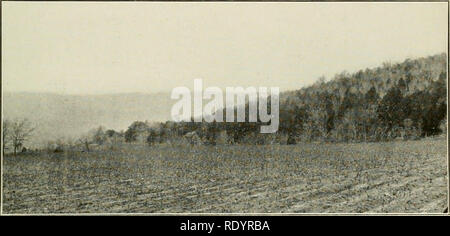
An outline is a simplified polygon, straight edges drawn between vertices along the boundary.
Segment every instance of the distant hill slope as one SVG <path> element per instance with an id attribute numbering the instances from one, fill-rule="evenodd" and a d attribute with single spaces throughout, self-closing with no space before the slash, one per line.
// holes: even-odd
<path id="1" fill-rule="evenodd" d="M 64 95 L 45 93 L 34 93 L 20 92 L 16 93 L 6 92 L 3 95 L 3 117 L 11 119 L 16 118 L 27 118 L 37 127 L 34 135 L 31 141 L 33 146 L 44 144 L 48 141 L 63 137 L 76 137 L 100 125 L 117 130 L 125 130 L 132 122 L 137 120 L 164 121 L 170 119 L 170 110 L 172 105 L 175 101 L 170 99 L 170 93 L 142 94 L 135 93 L 125 94 L 101 95 Z"/>

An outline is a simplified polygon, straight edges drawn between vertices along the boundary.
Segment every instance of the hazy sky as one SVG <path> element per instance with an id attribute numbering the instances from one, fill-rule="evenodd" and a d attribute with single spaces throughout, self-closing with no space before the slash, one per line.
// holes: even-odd
<path id="1" fill-rule="evenodd" d="M 281 90 L 294 89 L 310 84 L 322 74 L 329 78 L 344 70 L 351 72 L 368 67 L 377 66 L 386 61 L 399 62 L 408 57 L 426 56 L 447 51 L 447 3 L 216 3 L 160 3 L 142 2 L 138 3 L 84 2 L 47 3 L 31 2 L 2 2 L 2 86 L 4 91 L 29 91 L 80 94 L 169 91 L 178 86 L 192 87 L 194 78 L 202 78 L 205 86 L 279 86 Z"/>

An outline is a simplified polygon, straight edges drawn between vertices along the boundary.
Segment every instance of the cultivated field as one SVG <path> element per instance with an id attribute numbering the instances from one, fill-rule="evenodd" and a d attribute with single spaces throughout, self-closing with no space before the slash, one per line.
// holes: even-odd
<path id="1" fill-rule="evenodd" d="M 88 153 L 72 152 L 49 154 L 29 154 L 16 157 L 6 156 L 3 160 L 3 213 L 108 213 L 122 212 L 145 213 L 176 213 L 180 212 L 227 213 L 334 212 L 390 212 L 394 213 L 409 212 L 442 212 L 447 205 L 447 139 L 380 143 L 348 144 L 300 144 L 292 146 L 245 146 L 241 145 L 209 147 L 201 146 L 186 147 L 156 146 L 124 146 L 113 152 L 99 151 Z"/>

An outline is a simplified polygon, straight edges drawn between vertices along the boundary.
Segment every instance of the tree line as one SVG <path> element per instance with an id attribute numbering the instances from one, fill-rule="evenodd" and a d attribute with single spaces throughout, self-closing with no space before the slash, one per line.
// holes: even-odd
<path id="1" fill-rule="evenodd" d="M 361 70 L 352 74 L 343 71 L 327 82 L 323 76 L 313 85 L 297 90 L 280 93 L 279 130 L 274 134 L 259 134 L 260 126 L 268 124 L 261 122 L 235 122 L 231 123 L 213 122 L 179 122 L 170 121 L 157 123 L 145 121 L 134 121 L 124 132 L 98 127 L 78 139 L 76 143 L 88 151 L 95 145 L 105 145 L 113 149 L 118 143 L 130 143 L 139 142 L 151 145 L 159 143 L 174 143 L 184 139 L 187 135 L 198 138 L 205 144 L 214 145 L 221 142 L 230 143 L 266 144 L 270 143 L 293 144 L 300 142 L 320 141 L 333 142 L 369 142 L 388 141 L 396 138 L 415 139 L 442 134 L 447 130 L 447 54 L 442 54 L 413 60 L 408 59 L 401 63 L 385 63 L 377 68 Z M 3 120 L 3 148 L 11 147 L 14 153 L 20 150 L 34 129 L 27 120 Z M 248 104 L 246 104 L 246 119 L 248 119 Z M 269 103 L 267 109 L 269 113 L 271 108 Z"/>
<path id="2" fill-rule="evenodd" d="M 32 124 L 28 119 L 16 119 L 12 120 L 8 119 L 2 120 L 2 152 L 4 155 L 6 150 L 12 150 L 13 154 L 15 155 L 19 152 L 25 151 L 24 143 L 29 139 L 35 129 Z"/>
<path id="3" fill-rule="evenodd" d="M 408 59 L 401 63 L 385 63 L 380 67 L 372 69 L 361 70 L 352 74 L 344 72 L 337 75 L 327 83 L 323 77 L 313 85 L 299 90 L 282 93 L 280 97 L 280 124 L 279 131 L 274 135 L 259 134 L 259 127 L 264 123 L 260 122 L 209 123 L 205 122 L 166 122 L 151 126 L 145 122 L 136 121 L 126 130 L 124 137 L 126 142 L 136 142 L 140 134 L 145 134 L 143 139 L 150 144 L 165 142 L 181 137 L 187 133 L 194 132 L 207 144 L 215 144 L 220 133 L 226 132 L 229 143 L 254 143 L 258 144 L 278 142 L 292 144 L 302 141 L 357 142 L 365 142 L 388 141 L 396 138 L 413 139 L 436 135 L 446 132 L 447 103 L 447 69 L 446 54 L 441 54 L 413 60 Z M 248 103 L 245 110 L 248 119 Z M 268 109 L 270 113 L 270 103 Z"/>

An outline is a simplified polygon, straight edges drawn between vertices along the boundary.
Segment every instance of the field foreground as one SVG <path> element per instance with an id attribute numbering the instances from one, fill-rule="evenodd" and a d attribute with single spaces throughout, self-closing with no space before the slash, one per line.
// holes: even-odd
<path id="1" fill-rule="evenodd" d="M 344 213 L 377 212 L 403 213 L 430 212 L 441 213 L 447 205 L 447 139 L 418 141 L 379 143 L 347 144 L 301 144 L 289 146 L 246 146 L 242 145 L 209 147 L 201 146 L 186 147 L 156 146 L 123 146 L 114 151 L 77 152 L 28 154 L 15 157 L 6 155 L 3 159 L 3 213 L 172 213 L 188 212 L 199 213 L 297 213 Z"/>

